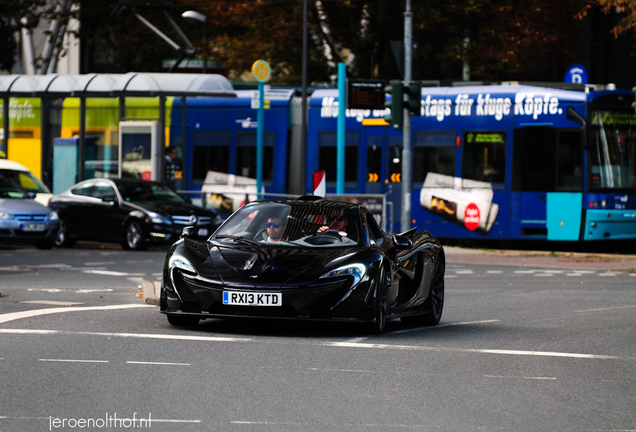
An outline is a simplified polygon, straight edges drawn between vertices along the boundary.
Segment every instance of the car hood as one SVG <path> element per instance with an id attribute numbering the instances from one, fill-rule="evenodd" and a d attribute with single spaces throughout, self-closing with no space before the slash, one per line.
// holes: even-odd
<path id="1" fill-rule="evenodd" d="M 9 212 L 13 214 L 22 213 L 28 213 L 47 214 L 51 213 L 51 210 L 43 205 L 31 199 L 27 198 L 0 198 L 0 210 Z"/>
<path id="2" fill-rule="evenodd" d="M 352 256 L 355 252 L 356 247 L 334 248 L 321 248 L 311 249 L 291 247 L 254 247 L 236 248 L 217 245 L 211 245 L 210 254 L 216 276 L 226 285 L 248 287 L 279 287 L 285 285 L 301 285 L 310 283 L 328 271 L 339 266 L 346 259 Z M 203 266 L 208 266 L 209 260 Z"/>
<path id="3" fill-rule="evenodd" d="M 132 202 L 127 202 L 127 204 L 138 209 L 162 214 L 175 215 L 201 215 L 210 216 L 211 211 L 200 207 L 185 203 L 176 203 L 160 201 L 146 201 L 148 202 L 130 201 Z"/>

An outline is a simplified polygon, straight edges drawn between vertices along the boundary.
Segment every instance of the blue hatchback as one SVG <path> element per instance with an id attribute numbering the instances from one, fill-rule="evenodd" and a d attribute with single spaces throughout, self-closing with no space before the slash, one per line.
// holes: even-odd
<path id="1" fill-rule="evenodd" d="M 0 175 L 0 242 L 11 243 L 32 243 L 39 249 L 49 249 L 53 246 L 59 227 L 59 219 L 56 212 L 33 200 L 34 194 L 28 192 L 9 179 Z"/>

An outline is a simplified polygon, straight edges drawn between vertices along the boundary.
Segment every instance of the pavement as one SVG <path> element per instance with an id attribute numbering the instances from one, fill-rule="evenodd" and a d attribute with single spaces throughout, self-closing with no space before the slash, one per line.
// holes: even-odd
<path id="1" fill-rule="evenodd" d="M 607 254 L 603 253 L 542 251 L 478 249 L 444 246 L 447 264 L 473 264 L 547 268 L 596 270 L 597 271 L 618 271 L 636 273 L 636 255 Z"/>

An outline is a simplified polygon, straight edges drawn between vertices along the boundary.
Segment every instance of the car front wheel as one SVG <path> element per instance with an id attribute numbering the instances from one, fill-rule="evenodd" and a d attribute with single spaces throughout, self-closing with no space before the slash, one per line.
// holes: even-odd
<path id="1" fill-rule="evenodd" d="M 126 235 L 125 240 L 123 243 L 123 248 L 130 250 L 143 250 L 147 249 L 148 245 L 144 240 L 142 224 L 138 220 L 133 220 L 127 225 L 126 230 Z"/>
<path id="2" fill-rule="evenodd" d="M 60 224 L 59 229 L 57 235 L 55 239 L 55 245 L 59 247 L 70 248 L 74 246 L 76 241 L 70 237 L 67 223 L 63 220 L 60 220 Z"/>

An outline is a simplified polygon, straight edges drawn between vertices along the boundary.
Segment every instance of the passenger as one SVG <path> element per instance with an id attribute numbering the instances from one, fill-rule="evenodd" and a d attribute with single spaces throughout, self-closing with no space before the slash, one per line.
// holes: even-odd
<path id="1" fill-rule="evenodd" d="M 266 227 L 268 236 L 266 242 L 276 242 L 285 240 L 283 236 L 285 225 L 282 218 L 278 217 L 271 217 L 266 224 Z"/>
<path id="2" fill-rule="evenodd" d="M 336 230 L 340 232 L 347 232 L 348 220 L 345 216 L 341 215 L 336 215 L 327 219 L 327 225 L 321 226 L 316 233 L 320 234 L 327 230 L 331 229 Z"/>

